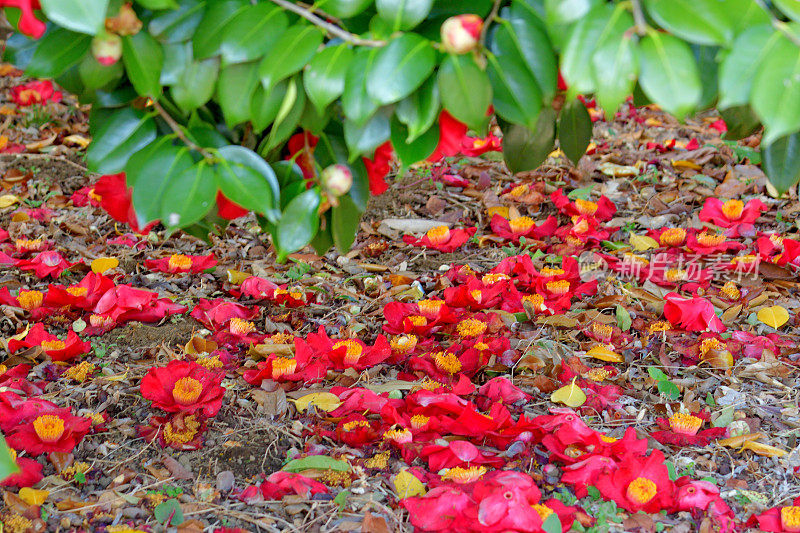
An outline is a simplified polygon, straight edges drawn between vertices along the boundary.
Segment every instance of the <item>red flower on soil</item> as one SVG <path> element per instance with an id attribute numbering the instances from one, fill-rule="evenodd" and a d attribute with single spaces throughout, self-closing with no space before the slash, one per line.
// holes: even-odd
<path id="1" fill-rule="evenodd" d="M 384 306 L 383 313 L 387 323 L 383 327 L 384 331 L 391 334 L 410 334 L 425 336 L 440 329 L 444 325 L 457 321 L 457 316 L 446 304 L 445 300 L 422 300 L 416 303 L 390 302 Z"/>
<path id="2" fill-rule="evenodd" d="M 207 417 L 213 417 L 220 409 L 225 390 L 221 385 L 223 374 L 212 372 L 194 362 L 173 360 L 165 367 L 151 368 L 141 381 L 140 390 L 142 395 L 153 402 L 153 406 L 168 412 L 189 414 L 198 412 Z"/>
<path id="3" fill-rule="evenodd" d="M 137 434 L 149 442 L 158 436 L 159 444 L 163 447 L 170 447 L 174 449 L 183 451 L 200 449 L 203 445 L 203 433 L 207 427 L 204 419 L 196 414 L 177 413 L 167 416 L 152 416 L 148 426 L 137 426 Z"/>
<path id="4" fill-rule="evenodd" d="M 756 242 L 759 256 L 764 260 L 774 263 L 780 266 L 784 266 L 788 264 L 795 263 L 800 254 L 800 241 L 781 236 L 777 234 L 772 234 L 759 237 Z"/>
<path id="5" fill-rule="evenodd" d="M 745 524 L 750 527 L 757 525 L 763 531 L 772 532 L 796 533 L 800 532 L 800 496 L 794 500 L 792 505 L 774 507 L 760 514 L 754 516 Z"/>
<path id="6" fill-rule="evenodd" d="M 328 361 L 319 357 L 309 345 L 303 339 L 294 338 L 295 352 L 294 358 L 279 356 L 275 354 L 269 355 L 265 361 L 259 362 L 256 369 L 246 370 L 243 375 L 246 382 L 259 387 L 264 380 L 272 380 L 277 382 L 302 381 L 309 383 L 314 383 L 322 380 L 327 373 Z"/>
<path id="7" fill-rule="evenodd" d="M 251 308 L 232 302 L 226 301 L 220 298 L 211 300 L 201 298 L 190 314 L 194 318 L 210 330 L 215 331 L 223 329 L 234 317 L 245 321 L 254 319 L 259 313 L 259 307 Z"/>
<path id="8" fill-rule="evenodd" d="M 596 486 L 604 498 L 613 500 L 621 507 L 631 512 L 643 511 L 647 513 L 655 513 L 673 508 L 675 487 L 669 476 L 663 454 L 659 451 L 654 451 L 647 457 L 631 455 L 626 457 L 621 460 L 617 469 L 609 473 L 600 474 L 596 482 Z"/>
<path id="9" fill-rule="evenodd" d="M 701 221 L 709 222 L 718 226 L 725 228 L 732 228 L 737 229 L 739 225 L 752 225 L 761 214 L 770 208 L 758 199 L 753 199 L 745 203 L 740 200 L 729 200 L 724 202 L 718 198 L 712 197 L 707 197 L 703 207 L 698 215 Z"/>
<path id="10" fill-rule="evenodd" d="M 478 393 L 487 397 L 496 402 L 501 402 L 504 404 L 512 404 L 530 399 L 530 396 L 514 385 L 506 378 L 502 377 L 496 377 L 491 379 L 479 388 Z"/>
<path id="11" fill-rule="evenodd" d="M 355 448 L 361 448 L 373 444 L 379 439 L 380 435 L 377 424 L 368 420 L 362 414 L 352 414 L 345 417 L 337 424 L 335 432 L 337 440 Z"/>
<path id="12" fill-rule="evenodd" d="M 511 219 L 507 219 L 497 214 L 492 217 L 490 224 L 492 230 L 496 235 L 515 242 L 519 242 L 520 237 L 530 238 L 540 240 L 547 236 L 553 235 L 558 227 L 558 223 L 556 218 L 552 216 L 538 226 L 530 217 L 524 216 L 515 217 Z"/>
<path id="13" fill-rule="evenodd" d="M 481 138 L 475 138 L 466 136 L 462 139 L 461 146 L 461 151 L 464 155 L 473 157 L 478 156 L 491 151 L 502 151 L 502 139 L 491 133 L 487 137 Z"/>
<path id="14" fill-rule="evenodd" d="M 23 33 L 38 40 L 43 35 L 46 30 L 46 24 L 38 19 L 34 15 L 34 10 L 41 10 L 40 0 L 0 0 L 0 7 L 12 7 L 20 9 L 21 15 L 19 22 L 19 30 Z"/>
<path id="15" fill-rule="evenodd" d="M 140 228 L 132 201 L 132 189 L 127 184 L 125 173 L 101 176 L 88 196 L 97 200 L 100 207 L 108 213 L 111 218 L 119 222 L 126 223 L 137 233 L 147 234 L 158 222 L 152 222 L 144 228 Z"/>
<path id="16" fill-rule="evenodd" d="M 675 481 L 675 507 L 672 511 L 688 511 L 695 515 L 699 514 L 698 511 L 707 511 L 713 517 L 725 516 L 733 517 L 733 512 L 720 496 L 720 492 L 718 487 L 712 483 L 704 480 L 696 480 L 692 479 L 687 476 L 682 476 Z"/>
<path id="17" fill-rule="evenodd" d="M 541 493 L 531 477 L 524 473 L 512 471 L 495 471 L 487 474 L 474 484 L 472 495 L 477 504 L 477 521 L 484 531 L 535 531 L 542 526 L 542 518 L 538 509 Z"/>
<path id="18" fill-rule="evenodd" d="M 42 473 L 43 465 L 32 459 L 25 457 L 17 457 L 16 451 L 12 448 L 8 449 L 19 470 L 18 472 L 7 477 L 0 482 L 3 487 L 29 487 L 39 482 L 43 478 Z"/>
<path id="19" fill-rule="evenodd" d="M 47 332 L 43 324 L 37 322 L 29 331 L 23 340 L 19 340 L 13 339 L 8 342 L 8 350 L 12 353 L 17 351 L 22 348 L 29 348 L 35 346 L 41 346 L 42 350 L 54 361 L 69 361 L 82 354 L 88 353 L 91 349 L 91 343 L 85 341 L 81 341 L 77 334 L 73 331 L 69 329 L 66 339 L 62 341 L 58 337 Z"/>
<path id="20" fill-rule="evenodd" d="M 602 227 L 601 222 L 593 217 L 579 216 L 572 216 L 572 224 L 560 227 L 555 230 L 554 235 L 559 238 L 566 244 L 569 249 L 579 250 L 583 248 L 587 245 L 594 246 L 598 245 L 602 240 L 608 240 L 611 234 L 619 228 L 615 227 Z"/>
<path id="21" fill-rule="evenodd" d="M 129 321 L 154 322 L 162 319 L 167 316 L 186 312 L 187 308 L 173 302 L 166 298 L 159 298 L 156 293 L 133 287 L 129 285 L 120 285 L 105 292 L 92 311 L 105 326 L 111 326 Z"/>
<path id="22" fill-rule="evenodd" d="M 673 292 L 665 295 L 664 316 L 671 324 L 689 331 L 694 331 L 698 332 L 708 330 L 714 332 L 723 332 L 727 329 L 717 316 L 711 302 L 703 298 L 687 298 Z"/>
<path id="23" fill-rule="evenodd" d="M 169 273 L 184 273 L 189 272 L 196 274 L 213 267 L 217 266 L 217 261 L 212 254 L 204 256 L 196 255 L 174 254 L 170 256 L 154 260 L 145 260 L 145 267 L 153 271 Z"/>
<path id="24" fill-rule="evenodd" d="M 708 419 L 708 413 L 677 413 L 668 419 L 664 418 L 657 418 L 656 422 L 662 431 L 652 432 L 650 436 L 657 441 L 663 444 L 681 447 L 686 446 L 706 446 L 714 439 L 724 436 L 728 430 L 724 427 L 713 427 L 701 431 L 702 423 Z"/>
<path id="25" fill-rule="evenodd" d="M 575 493 L 578 498 L 582 498 L 588 495 L 588 487 L 595 485 L 596 481 L 600 475 L 616 470 L 618 463 L 615 459 L 602 455 L 589 455 L 579 461 L 564 466 L 561 482 L 572 486 Z"/>
<path id="26" fill-rule="evenodd" d="M 448 486 L 442 486 L 431 489 L 426 495 L 404 499 L 400 503 L 409 513 L 411 522 L 418 530 L 437 532 L 451 532 L 468 531 L 463 518 L 467 509 L 474 505 L 469 496 L 459 488 Z"/>
<path id="27" fill-rule="evenodd" d="M 325 485 L 300 474 L 279 471 L 272 474 L 260 485 L 261 492 L 265 500 L 279 500 L 288 494 L 294 494 L 304 498 L 309 499 L 316 494 L 325 494 L 330 491 Z"/>
<path id="28" fill-rule="evenodd" d="M 423 247 L 440 251 L 446 253 L 451 253 L 464 244 L 475 234 L 477 228 L 473 227 L 462 229 L 451 229 L 446 226 L 438 226 L 428 231 L 422 238 L 416 238 L 410 235 L 404 235 L 402 240 L 406 243 L 418 247 Z"/>
<path id="29" fill-rule="evenodd" d="M 394 151 L 389 140 L 377 148 L 372 159 L 362 158 L 364 164 L 367 170 L 370 192 L 373 195 L 379 195 L 388 190 L 389 186 L 384 180 L 391 170 L 391 162 L 394 156 Z"/>
<path id="30" fill-rule="evenodd" d="M 561 213 L 571 217 L 577 216 L 582 217 L 592 217 L 599 221 L 606 221 L 611 219 L 615 215 L 617 210 L 615 204 L 606 197 L 602 195 L 597 202 L 581 199 L 577 199 L 573 202 L 563 193 L 563 189 L 560 188 L 550 195 L 550 199 Z"/>
<path id="31" fill-rule="evenodd" d="M 456 308 L 467 309 L 473 311 L 478 311 L 495 308 L 501 303 L 506 287 L 504 284 L 497 283 L 487 286 L 476 278 L 469 278 L 466 283 L 451 287 L 446 288 L 444 292 L 444 299 L 449 307 Z"/>
<path id="32" fill-rule="evenodd" d="M 440 114 L 438 122 L 439 126 L 439 142 L 433 153 L 428 157 L 428 161 L 436 162 L 445 157 L 450 157 L 456 155 L 461 151 L 463 140 L 468 130 L 467 126 L 454 118 L 445 109 Z"/>
<path id="33" fill-rule="evenodd" d="M 445 468 L 478 466 L 483 465 L 500 468 L 505 463 L 504 459 L 489 452 L 484 453 L 473 444 L 466 441 L 456 440 L 444 445 L 434 444 L 426 446 L 420 451 L 420 457 L 428 462 L 430 472 L 437 472 Z"/>
<path id="34" fill-rule="evenodd" d="M 700 231 L 696 230 L 690 230 L 687 235 L 686 244 L 687 248 L 696 254 L 703 256 L 722 253 L 736 252 L 745 248 L 744 244 L 734 241 L 727 240 L 725 235 L 712 232 L 704 229 Z"/>
<path id="35" fill-rule="evenodd" d="M 255 276 L 250 276 L 242 282 L 238 289 L 234 288 L 230 290 L 231 294 L 237 297 L 245 295 L 255 299 L 265 299 L 272 298 L 276 289 L 278 288 L 278 285 L 267 279 Z"/>
<path id="36" fill-rule="evenodd" d="M 55 90 L 52 82 L 48 80 L 42 81 L 31 81 L 25 84 L 11 88 L 11 99 L 20 107 L 27 107 L 35 104 L 44 105 L 49 101 L 57 103 L 62 100 L 62 93 Z"/>
<path id="37" fill-rule="evenodd" d="M 31 320 L 36 321 L 55 312 L 52 307 L 45 304 L 44 300 L 46 295 L 39 291 L 35 290 L 20 289 L 19 293 L 16 297 L 12 295 L 6 286 L 0 289 L 0 304 L 21 308 L 29 312 Z"/>
<path id="38" fill-rule="evenodd" d="M 14 265 L 22 270 L 33 271 L 36 276 L 42 279 L 48 276 L 56 278 L 65 270 L 70 268 L 78 263 L 72 263 L 63 258 L 59 252 L 51 250 L 39 253 L 31 260 L 21 259 L 16 261 Z"/>
<path id="39" fill-rule="evenodd" d="M 11 432 L 6 438 L 8 445 L 17 450 L 23 450 L 32 455 L 51 452 L 60 452 L 67 453 L 71 452 L 87 433 L 91 427 L 91 419 L 72 415 L 68 408 L 49 410 L 46 414 L 31 417 Z"/>
<path id="40" fill-rule="evenodd" d="M 319 327 L 319 332 L 308 334 L 307 341 L 313 350 L 330 361 L 332 368 L 339 370 L 343 370 L 347 368 L 353 368 L 360 371 L 381 363 L 391 356 L 392 350 L 386 338 L 382 335 L 378 336 L 373 346 L 369 346 L 357 339 L 349 339 L 335 340 L 328 337 L 323 326 Z"/>
<path id="41" fill-rule="evenodd" d="M 55 308 L 75 308 L 85 310 L 90 310 L 95 307 L 104 294 L 115 287 L 114 281 L 112 279 L 90 271 L 79 283 L 71 286 L 53 285 L 48 285 L 48 290 L 43 300 L 46 304 Z"/>

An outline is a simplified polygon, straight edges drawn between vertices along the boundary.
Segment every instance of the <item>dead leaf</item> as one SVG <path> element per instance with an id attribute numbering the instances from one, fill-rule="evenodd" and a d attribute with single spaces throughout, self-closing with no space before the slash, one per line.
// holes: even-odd
<path id="1" fill-rule="evenodd" d="M 341 405 L 341 402 L 337 396 L 328 392 L 317 392 L 302 396 L 302 397 L 295 400 L 291 399 L 298 411 L 305 411 L 309 406 L 313 406 L 321 410 L 328 412 L 333 411 Z"/>
<path id="2" fill-rule="evenodd" d="M 178 461 L 170 456 L 164 456 L 161 460 L 164 465 L 175 479 L 190 480 L 194 478 L 193 474 Z"/>
<path id="3" fill-rule="evenodd" d="M 788 322 L 789 318 L 788 311 L 783 307 L 779 305 L 769 307 L 765 307 L 758 311 L 757 318 L 763 323 L 775 329 L 777 329 Z"/>
<path id="4" fill-rule="evenodd" d="M 119 259 L 112 257 L 99 257 L 101 258 L 94 259 L 91 264 L 91 271 L 97 274 L 102 274 L 119 266 Z"/>
<path id="5" fill-rule="evenodd" d="M 575 377 L 571 383 L 560 388 L 551 394 L 551 401 L 555 403 L 561 403 L 570 407 L 575 408 L 584 404 L 587 399 L 586 395 L 582 390 L 575 382 Z"/>
<path id="6" fill-rule="evenodd" d="M 286 413 L 288 406 L 285 391 L 278 387 L 275 391 L 268 392 L 258 388 L 251 391 L 251 396 L 258 405 L 261 410 L 268 416 L 277 417 L 281 417 Z"/>

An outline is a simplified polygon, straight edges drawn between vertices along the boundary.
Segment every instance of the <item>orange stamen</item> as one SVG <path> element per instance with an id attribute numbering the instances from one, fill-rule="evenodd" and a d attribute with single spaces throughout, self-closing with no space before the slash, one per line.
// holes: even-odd
<path id="1" fill-rule="evenodd" d="M 486 323 L 474 318 L 468 318 L 458 323 L 457 330 L 458 335 L 462 337 L 476 337 L 482 334 L 486 331 L 487 327 Z"/>
<path id="2" fill-rule="evenodd" d="M 739 200 L 729 200 L 722 205 L 721 210 L 725 217 L 732 221 L 738 220 L 741 216 L 744 208 L 744 203 Z"/>
<path id="3" fill-rule="evenodd" d="M 343 360 L 346 365 L 355 365 L 360 358 L 363 352 L 363 346 L 353 339 L 347 339 L 345 340 L 337 341 L 332 348 L 332 351 L 343 347 L 346 349 L 345 355 Z"/>
<path id="4" fill-rule="evenodd" d="M 530 217 L 523 216 L 513 218 L 509 221 L 509 225 L 512 232 L 514 235 L 524 234 L 530 231 L 534 227 L 535 223 Z"/>
<path id="5" fill-rule="evenodd" d="M 641 505 L 645 504 L 650 501 L 656 496 L 658 489 L 656 484 L 650 479 L 642 477 L 638 477 L 629 484 L 626 491 L 626 496 L 631 500 Z"/>
<path id="6" fill-rule="evenodd" d="M 482 466 L 473 466 L 468 468 L 456 467 L 450 468 L 442 477 L 443 479 L 450 480 L 456 483 L 465 484 L 476 481 L 482 477 L 487 471 L 486 467 Z"/>
<path id="7" fill-rule="evenodd" d="M 21 308 L 29 311 L 40 307 L 43 302 L 43 293 L 35 290 L 21 290 L 17 299 L 17 300 Z"/>
<path id="8" fill-rule="evenodd" d="M 426 234 L 431 244 L 436 245 L 443 244 L 449 241 L 450 237 L 450 229 L 446 226 L 438 226 L 429 230 Z"/>
<path id="9" fill-rule="evenodd" d="M 680 246 L 685 241 L 686 237 L 686 231 L 681 228 L 671 228 L 664 231 L 661 235 L 659 240 L 662 245 L 667 246 Z"/>
<path id="10" fill-rule="evenodd" d="M 458 372 L 462 369 L 462 365 L 457 356 L 450 352 L 440 352 L 434 355 L 434 361 L 437 368 L 442 371 L 452 375 Z"/>
<path id="11" fill-rule="evenodd" d="M 595 214 L 598 208 L 598 204 L 594 202 L 581 199 L 576 199 L 575 204 L 577 211 L 582 215 L 587 216 L 591 216 Z"/>
<path id="12" fill-rule="evenodd" d="M 191 268 L 192 264 L 192 259 L 186 255 L 180 254 L 174 254 L 170 256 L 168 263 L 168 268 L 170 271 L 187 270 Z"/>
<path id="13" fill-rule="evenodd" d="M 45 352 L 62 350 L 66 348 L 66 342 L 59 340 L 53 340 L 49 341 L 42 341 L 40 346 Z"/>
<path id="14" fill-rule="evenodd" d="M 669 419 L 670 428 L 676 433 L 691 436 L 696 435 L 702 425 L 703 421 L 701 418 L 687 413 L 676 413 L 671 417 Z"/>
<path id="15" fill-rule="evenodd" d="M 229 326 L 229 331 L 235 335 L 242 336 L 246 335 L 253 331 L 255 327 L 254 323 L 237 317 L 235 317 L 230 319 Z"/>
<path id="16" fill-rule="evenodd" d="M 177 380 L 173 388 L 172 395 L 175 401 L 182 405 L 190 405 L 196 401 L 201 395 L 203 388 L 202 384 L 196 379 L 187 376 Z"/>
<path id="17" fill-rule="evenodd" d="M 297 365 L 297 361 L 289 358 L 278 357 L 272 360 L 272 378 L 277 379 L 282 376 L 292 374 L 295 372 Z"/>
<path id="18" fill-rule="evenodd" d="M 56 442 L 63 436 L 65 429 L 65 424 L 63 419 L 55 415 L 41 415 L 33 421 L 34 430 L 40 440 L 46 443 L 51 443 Z"/>

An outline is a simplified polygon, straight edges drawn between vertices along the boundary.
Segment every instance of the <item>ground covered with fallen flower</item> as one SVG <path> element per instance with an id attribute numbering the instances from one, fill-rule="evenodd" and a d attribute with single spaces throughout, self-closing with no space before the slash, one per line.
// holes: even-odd
<path id="1" fill-rule="evenodd" d="M 757 162 L 757 137 L 725 143 L 723 123 L 712 115 L 680 123 L 656 110 L 626 104 L 611 122 L 586 102 L 596 120 L 594 142 L 576 168 L 556 152 L 537 171 L 511 176 L 495 155 L 499 140 L 472 143 L 474 155 L 416 168 L 373 200 L 351 253 L 318 256 L 308 248 L 280 266 L 252 216 L 237 218 L 210 245 L 184 234 L 167 236 L 160 226 L 132 229 L 117 220 L 135 220 L 121 178 L 91 176 L 82 169 L 81 152 L 88 140 L 85 109 L 47 87 L 28 86 L 13 68 L 4 65 L 0 181 L 0 427 L 22 471 L 3 482 L 3 531 L 160 531 L 165 525 L 188 531 L 800 531 L 800 415 L 797 384 L 800 245 L 796 191 L 779 200 L 770 195 Z"/>

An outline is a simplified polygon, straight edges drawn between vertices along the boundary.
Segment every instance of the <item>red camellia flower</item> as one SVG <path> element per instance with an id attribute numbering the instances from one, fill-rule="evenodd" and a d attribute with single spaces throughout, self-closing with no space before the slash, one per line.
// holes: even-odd
<path id="1" fill-rule="evenodd" d="M 648 457 L 630 455 L 622 459 L 616 469 L 609 473 L 600 474 L 595 485 L 605 499 L 613 499 L 620 507 L 632 512 L 643 511 L 647 513 L 657 513 L 662 510 L 669 509 L 674 505 L 674 483 L 670 481 L 663 454 L 659 451 L 653 451 Z"/>
<path id="2" fill-rule="evenodd" d="M 173 360 L 166 367 L 152 368 L 143 378 L 140 385 L 140 390 L 142 395 L 153 402 L 153 406 L 168 412 L 179 412 L 188 414 L 200 412 L 207 417 L 213 417 L 220 409 L 225 389 L 220 385 L 224 375 L 213 372 L 194 362 Z"/>
<path id="3" fill-rule="evenodd" d="M 272 474 L 260 485 L 261 492 L 265 500 L 279 500 L 288 494 L 294 494 L 309 499 L 316 494 L 325 494 L 330 491 L 325 485 L 300 474 L 279 471 Z"/>
<path id="4" fill-rule="evenodd" d="M 186 312 L 187 308 L 173 302 L 166 298 L 161 298 L 154 292 L 136 288 L 129 285 L 119 285 L 105 292 L 96 305 L 92 312 L 102 321 L 107 318 L 112 325 L 129 321 L 154 322 L 173 314 Z"/>
<path id="5" fill-rule="evenodd" d="M 472 495 L 477 504 L 477 522 L 488 531 L 534 531 L 541 527 L 542 518 L 535 506 L 539 504 L 541 493 L 530 476 L 520 472 L 510 471 L 495 471 L 488 474 L 474 484 Z"/>
<path id="6" fill-rule="evenodd" d="M 471 227 L 463 229 L 451 229 L 446 226 L 438 226 L 431 229 L 421 238 L 416 238 L 410 235 L 403 235 L 403 241 L 414 246 L 434 249 L 446 253 L 451 253 L 464 244 L 474 235 L 477 229 L 476 227 Z"/>
<path id="7" fill-rule="evenodd" d="M 42 81 L 31 81 L 25 84 L 11 88 L 11 95 L 12 99 L 19 107 L 25 107 L 37 104 L 41 105 L 45 104 L 49 101 L 57 103 L 62 100 L 62 93 L 55 90 L 52 82 L 48 80 Z"/>
<path id="8" fill-rule="evenodd" d="M 759 255 L 762 259 L 776 264 L 780 266 L 784 266 L 791 263 L 797 263 L 797 260 L 800 255 L 800 241 L 792 239 L 777 234 L 761 235 L 756 242 Z"/>
<path id="9" fill-rule="evenodd" d="M 352 414 L 345 417 L 337 424 L 335 433 L 338 440 L 354 448 L 360 448 L 374 443 L 380 435 L 377 424 L 360 414 Z"/>
<path id="10" fill-rule="evenodd" d="M 203 445 L 203 433 L 206 428 L 206 421 L 199 415 L 180 412 L 167 416 L 152 416 L 148 426 L 137 426 L 137 432 L 139 436 L 150 442 L 157 437 L 161 446 L 183 451 L 200 449 Z"/>
<path id="11" fill-rule="evenodd" d="M 726 236 L 722 234 L 714 233 L 708 230 L 691 230 L 688 232 L 686 245 L 688 249 L 697 254 L 702 256 L 723 253 L 735 252 L 744 249 L 745 245 L 739 242 L 727 240 Z"/>
<path id="12" fill-rule="evenodd" d="M 487 137 L 481 138 L 476 138 L 465 136 L 462 140 L 462 144 L 461 151 L 464 155 L 473 157 L 478 156 L 491 151 L 502 151 L 502 139 L 491 133 Z"/>
<path id="13" fill-rule="evenodd" d="M 443 325 L 455 323 L 458 319 L 458 315 L 448 306 L 444 300 L 426 299 L 414 303 L 390 302 L 384 306 L 383 313 L 387 322 L 383 327 L 384 331 L 391 334 L 403 334 L 426 335 L 439 330 Z"/>
<path id="14" fill-rule="evenodd" d="M 558 222 L 556 218 L 552 216 L 548 217 L 546 221 L 537 226 L 535 222 L 529 217 L 525 216 L 521 216 L 508 219 L 496 214 L 492 218 L 490 224 L 492 230 L 496 235 L 519 243 L 520 237 L 531 238 L 540 240 L 546 236 L 553 235 L 558 226 Z"/>
<path id="15" fill-rule="evenodd" d="M 370 191 L 371 195 L 379 195 L 388 190 L 389 185 L 385 182 L 385 178 L 391 170 L 391 162 L 394 156 L 394 151 L 389 140 L 377 148 L 372 159 L 362 158 L 367 171 Z"/>
<path id="16" fill-rule="evenodd" d="M 496 467 L 500 467 L 505 463 L 504 459 L 489 452 L 483 452 L 470 442 L 457 440 L 451 442 L 446 445 L 432 444 L 423 448 L 420 453 L 420 457 L 427 461 L 431 471 L 436 472 L 444 468 L 463 467 L 468 467 L 484 465 Z"/>
<path id="17" fill-rule="evenodd" d="M 212 254 L 204 256 L 194 255 L 173 254 L 169 257 L 153 260 L 145 260 L 145 267 L 153 271 L 169 273 L 183 273 L 190 272 L 196 274 L 213 267 L 217 266 L 217 261 Z"/>
<path id="18" fill-rule="evenodd" d="M 360 371 L 383 362 L 391 356 L 392 350 L 386 338 L 382 335 L 378 336 L 373 346 L 369 346 L 357 339 L 334 340 L 329 338 L 325 332 L 324 327 L 320 326 L 319 331 L 308 335 L 307 342 L 312 349 L 330 361 L 332 367 L 337 370 L 343 370 L 347 368 L 353 368 Z"/>
<path id="19" fill-rule="evenodd" d="M 8 342 L 8 350 L 12 353 L 22 348 L 29 348 L 35 346 L 40 346 L 47 355 L 54 361 L 68 361 L 73 359 L 79 355 L 87 353 L 91 350 L 91 343 L 81 340 L 74 331 L 69 330 L 67 335 L 66 340 L 62 341 L 56 336 L 46 332 L 43 324 L 37 322 L 29 331 L 23 340 L 19 340 L 13 339 Z"/>
<path id="20" fill-rule="evenodd" d="M 725 332 L 726 328 L 716 314 L 712 303 L 704 298 L 687 298 L 673 292 L 665 295 L 664 316 L 673 326 L 677 326 L 689 331 L 701 332 L 707 330 L 714 332 Z"/>
<path id="21" fill-rule="evenodd" d="M 190 315 L 212 331 L 217 331 L 225 327 L 234 317 L 246 321 L 251 320 L 257 316 L 259 312 L 259 308 L 251 308 L 232 302 L 226 301 L 220 298 L 211 300 L 201 298 L 190 314 Z"/>
<path id="22" fill-rule="evenodd" d="M 71 452 L 87 433 L 91 427 L 91 419 L 72 415 L 68 408 L 49 411 L 38 416 L 33 416 L 13 430 L 6 438 L 8 445 L 17 450 L 23 450 L 32 455 L 51 452 L 60 452 L 67 453 Z"/>
<path id="23" fill-rule="evenodd" d="M 35 39 L 39 39 L 43 35 L 46 30 L 46 24 L 34 16 L 34 10 L 41 10 L 40 0 L 0 0 L 0 7 L 12 7 L 20 9 L 21 15 L 19 22 L 19 30 L 23 33 Z"/>
<path id="24" fill-rule="evenodd" d="M 751 527 L 757 525 L 761 531 L 769 532 L 800 533 L 800 496 L 794 500 L 793 505 L 774 507 L 760 514 L 753 516 L 746 525 Z"/>
<path id="25" fill-rule="evenodd" d="M 53 308 L 45 303 L 44 300 L 46 295 L 39 291 L 33 290 L 20 289 L 19 293 L 16 297 L 12 295 L 6 286 L 0 289 L 0 304 L 21 308 L 29 312 L 31 320 L 38 320 L 53 313 Z"/>
<path id="26" fill-rule="evenodd" d="M 737 228 L 741 224 L 752 225 L 761 213 L 770 209 L 764 203 L 757 199 L 753 199 L 745 203 L 740 200 L 729 200 L 724 202 L 718 198 L 708 197 L 705 201 L 704 205 L 699 214 L 700 220 L 711 223 L 724 228 Z"/>
<path id="27" fill-rule="evenodd" d="M 19 472 L 6 477 L 0 484 L 5 487 L 29 487 L 39 482 L 43 478 L 42 473 L 42 464 L 32 459 L 25 457 L 17 457 L 16 451 L 12 448 L 8 448 L 12 458 L 16 463 Z"/>
<path id="28" fill-rule="evenodd" d="M 218 215 L 225 220 L 233 220 L 247 215 L 249 211 L 228 199 L 220 190 L 217 193 L 216 199 Z"/>
<path id="29" fill-rule="evenodd" d="M 116 174 L 101 176 L 88 196 L 98 201 L 100 207 L 104 210 L 117 222 L 127 223 L 136 233 L 147 234 L 157 222 L 152 222 L 143 228 L 140 228 L 132 201 L 132 189 L 127 184 L 125 172 Z"/>
<path id="30" fill-rule="evenodd" d="M 440 114 L 438 122 L 439 126 L 439 142 L 432 155 L 428 157 L 428 161 L 436 162 L 446 157 L 450 157 L 458 154 L 462 148 L 462 142 L 468 130 L 467 126 L 450 115 L 446 110 L 442 110 Z"/>
<path id="31" fill-rule="evenodd" d="M 259 362 L 256 369 L 246 370 L 243 375 L 246 382 L 259 387 L 263 381 L 269 379 L 277 382 L 300 381 L 311 383 L 321 381 L 326 375 L 329 361 L 318 356 L 315 352 L 303 339 L 294 338 L 295 352 L 294 358 L 279 356 L 271 353 L 266 360 Z"/>
<path id="32" fill-rule="evenodd" d="M 564 194 L 562 189 L 560 188 L 551 194 L 550 198 L 560 212 L 571 217 L 575 216 L 588 217 L 592 217 L 599 221 L 606 221 L 611 219 L 616 214 L 617 208 L 607 197 L 603 196 L 596 202 L 581 199 L 577 199 L 573 202 Z"/>
<path id="33" fill-rule="evenodd" d="M 65 270 L 70 268 L 78 263 L 72 263 L 63 258 L 59 252 L 51 250 L 49 251 L 44 251 L 38 254 L 31 260 L 21 259 L 17 261 L 13 264 L 22 270 L 33 271 L 36 276 L 42 279 L 48 276 L 56 278 Z"/>
<path id="34" fill-rule="evenodd" d="M 441 486 L 431 489 L 426 495 L 404 499 L 400 503 L 409 513 L 412 524 L 419 530 L 437 532 L 449 532 L 468 531 L 467 527 L 464 523 L 464 512 L 474 504 L 468 494 L 459 488 L 451 486 Z"/>
<path id="35" fill-rule="evenodd" d="M 724 436 L 727 431 L 725 427 L 713 427 L 700 431 L 704 421 L 708 420 L 708 413 L 677 413 L 668 419 L 657 417 L 656 422 L 662 430 L 651 433 L 652 438 L 663 444 L 678 446 L 707 446 L 711 440 Z"/>
<path id="36" fill-rule="evenodd" d="M 674 511 L 688 511 L 695 515 L 699 515 L 699 511 L 708 511 L 710 515 L 715 517 L 726 516 L 733 517 L 733 511 L 724 501 L 720 496 L 720 492 L 718 487 L 712 483 L 704 480 L 696 480 L 692 479 L 687 476 L 682 476 L 675 481 L 676 492 L 675 493 L 675 506 Z"/>
<path id="37" fill-rule="evenodd" d="M 115 286 L 114 281 L 110 278 L 90 271 L 79 283 L 71 286 L 53 285 L 48 285 L 48 290 L 43 300 L 46 304 L 55 308 L 75 308 L 89 311 L 96 306 L 100 299 L 107 291 L 112 290 Z"/>

